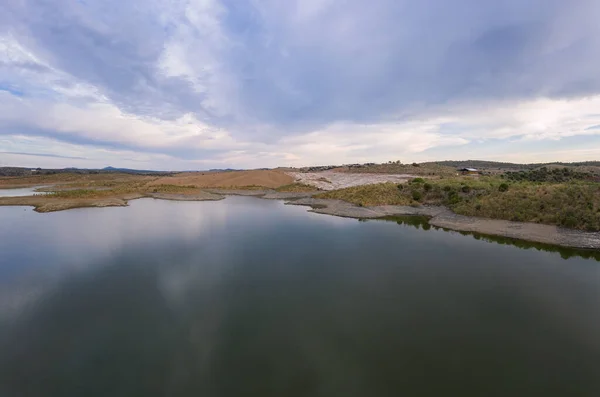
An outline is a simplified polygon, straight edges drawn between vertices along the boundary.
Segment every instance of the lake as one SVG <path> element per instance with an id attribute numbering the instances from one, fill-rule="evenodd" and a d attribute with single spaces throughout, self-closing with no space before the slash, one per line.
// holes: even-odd
<path id="1" fill-rule="evenodd" d="M 0 197 L 13 197 L 26 196 L 30 196 L 38 194 L 48 194 L 48 192 L 39 192 L 35 190 L 45 186 L 35 186 L 37 187 L 14 188 L 10 188 L 8 189 L 4 188 L 0 188 Z"/>
<path id="2" fill-rule="evenodd" d="M 282 202 L 240 197 L 214 202 L 178 202 L 144 199 L 132 201 L 129 207 L 78 209 L 41 215 L 25 207 L 0 207 L 0 396 L 414 396 L 600 396 L 600 262 L 572 254 L 516 247 L 399 221 L 362 221 L 309 213 L 305 207 L 285 206 Z"/>

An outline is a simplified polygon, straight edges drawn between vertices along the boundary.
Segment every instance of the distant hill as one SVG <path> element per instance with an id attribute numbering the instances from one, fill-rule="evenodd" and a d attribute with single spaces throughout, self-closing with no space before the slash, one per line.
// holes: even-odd
<path id="1" fill-rule="evenodd" d="M 426 163 L 423 164 L 434 164 L 458 168 L 468 167 L 482 169 L 492 169 L 515 170 L 530 170 L 546 166 L 579 167 L 600 167 L 600 161 L 573 162 L 573 163 L 558 162 L 542 163 L 532 163 L 526 164 L 477 160 L 465 160 L 461 161 L 441 161 Z"/>
<path id="2" fill-rule="evenodd" d="M 534 168 L 536 167 L 536 165 L 501 162 L 478 160 L 462 160 L 460 161 L 449 160 L 445 161 L 439 161 L 427 163 L 424 164 L 433 164 L 450 167 L 457 168 L 466 168 L 489 169 L 496 168 L 500 169 L 515 170 L 524 170 Z"/>
<path id="3" fill-rule="evenodd" d="M 0 167 L 0 176 L 21 176 L 31 174 L 31 169 L 29 168 L 17 167 Z"/>
<path id="4" fill-rule="evenodd" d="M 86 169 L 70 167 L 71 168 L 53 169 L 32 168 L 18 167 L 0 167 L 0 176 L 16 176 L 39 175 L 48 175 L 64 173 L 87 174 L 94 174 L 116 172 L 135 174 L 149 174 L 170 175 L 174 172 L 163 171 L 143 170 L 128 169 L 124 168 L 106 167 L 102 169 Z"/>
<path id="5" fill-rule="evenodd" d="M 100 171 L 113 172 L 134 173 L 136 174 L 141 173 L 141 174 L 154 173 L 170 173 L 165 171 L 145 170 L 141 170 L 125 168 L 118 168 L 110 166 L 109 166 L 104 168 Z"/>

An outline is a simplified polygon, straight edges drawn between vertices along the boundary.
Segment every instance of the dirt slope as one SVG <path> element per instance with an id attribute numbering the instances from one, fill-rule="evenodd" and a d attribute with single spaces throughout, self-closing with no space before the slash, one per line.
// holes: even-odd
<path id="1" fill-rule="evenodd" d="M 150 182 L 150 186 L 163 184 L 176 185 L 192 185 L 200 187 L 236 187 L 249 186 L 253 185 L 274 188 L 293 183 L 294 179 L 290 176 L 280 171 L 272 170 L 251 170 L 248 171 L 210 172 L 193 172 L 177 174 L 173 176 L 162 177 Z"/>

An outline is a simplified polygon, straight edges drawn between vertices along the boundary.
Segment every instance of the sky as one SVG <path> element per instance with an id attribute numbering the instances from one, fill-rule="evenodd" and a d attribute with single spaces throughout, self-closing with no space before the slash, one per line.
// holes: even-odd
<path id="1" fill-rule="evenodd" d="M 250 168 L 397 161 L 401 162 L 478 159 L 519 162 L 600 160 L 600 0 L 371 0 L 1 0 L 0 5 L 0 166 L 101 168 L 106 166 L 168 170 L 200 170 L 212 168 Z"/>

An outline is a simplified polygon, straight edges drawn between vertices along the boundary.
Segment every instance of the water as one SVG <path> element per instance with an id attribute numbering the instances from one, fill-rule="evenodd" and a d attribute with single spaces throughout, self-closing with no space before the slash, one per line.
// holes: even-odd
<path id="1" fill-rule="evenodd" d="M 16 188 L 9 188 L 11 189 L 0 188 L 0 197 L 10 197 L 27 196 L 31 196 L 37 194 L 46 194 L 49 192 L 37 192 L 36 190 L 43 186 L 34 186 L 36 187 Z"/>
<path id="2" fill-rule="evenodd" d="M 456 233 L 382 221 L 365 222 L 308 213 L 304 207 L 285 206 L 280 202 L 233 196 L 218 202 L 175 202 L 146 199 L 132 201 L 130 207 L 81 209 L 39 215 L 23 207 L 0 207 L 0 396 L 527 396 L 600 396 L 600 262 L 570 255 L 564 260 L 560 253 L 491 242 Z"/>

